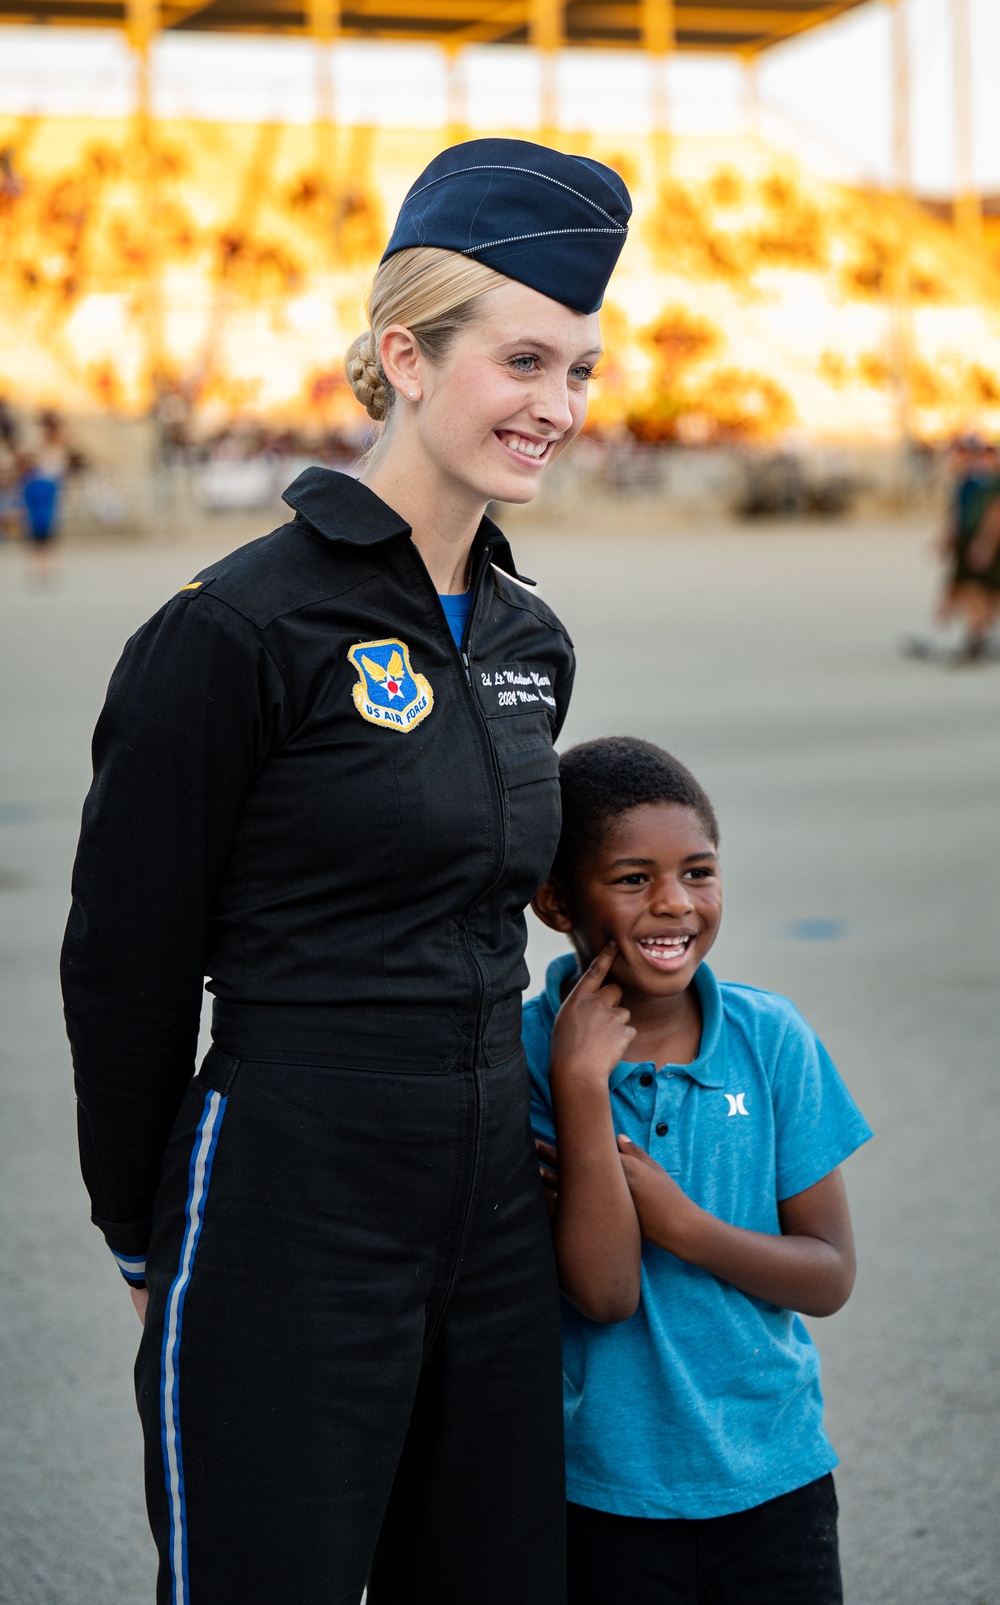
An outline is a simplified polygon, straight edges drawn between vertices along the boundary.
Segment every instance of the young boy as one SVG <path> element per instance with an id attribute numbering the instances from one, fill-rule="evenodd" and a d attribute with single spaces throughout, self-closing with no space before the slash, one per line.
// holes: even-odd
<path id="1" fill-rule="evenodd" d="M 525 1005 L 524 1038 L 532 1083 L 533 1123 L 550 1197 L 564 1303 L 564 1354 L 570 1605 L 841 1605 L 832 1448 L 823 1429 L 818 1355 L 798 1314 L 831 1315 L 847 1301 L 855 1277 L 854 1251 L 840 1163 L 872 1135 L 815 1034 L 786 999 L 757 989 L 717 981 L 704 962 L 719 929 L 722 905 L 716 818 L 706 792 L 677 760 L 644 740 L 611 737 L 577 746 L 560 759 L 564 825 L 553 872 L 533 903 L 544 923 L 570 937 L 575 953 L 550 964 L 545 992 Z"/>

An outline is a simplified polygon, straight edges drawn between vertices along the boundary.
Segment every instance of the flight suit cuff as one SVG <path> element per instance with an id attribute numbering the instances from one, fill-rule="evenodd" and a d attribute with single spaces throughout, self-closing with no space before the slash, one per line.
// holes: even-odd
<path id="1" fill-rule="evenodd" d="M 103 1232 L 109 1248 L 121 1274 L 131 1288 L 143 1288 L 146 1284 L 146 1250 L 152 1224 L 148 1218 L 133 1222 L 109 1222 L 92 1217 L 94 1222 Z"/>

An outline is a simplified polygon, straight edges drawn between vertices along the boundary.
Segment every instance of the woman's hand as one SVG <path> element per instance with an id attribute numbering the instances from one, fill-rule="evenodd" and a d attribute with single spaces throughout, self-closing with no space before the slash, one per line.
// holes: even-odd
<path id="1" fill-rule="evenodd" d="M 145 1326 L 146 1315 L 149 1298 L 148 1289 L 129 1288 L 130 1294 L 134 1306 L 143 1327 Z"/>
<path id="2" fill-rule="evenodd" d="M 539 1170 L 543 1188 L 546 1206 L 549 1214 L 550 1222 L 554 1222 L 558 1193 L 557 1150 L 551 1145 L 536 1138 L 535 1145 L 539 1160 Z"/>
<path id="3" fill-rule="evenodd" d="M 621 988 L 605 982 L 618 951 L 616 942 L 609 941 L 586 970 L 557 1013 L 551 1041 L 551 1067 L 553 1077 L 598 1078 L 605 1084 L 636 1034 L 635 1028 L 629 1025 L 629 1012 L 620 1006 Z"/>

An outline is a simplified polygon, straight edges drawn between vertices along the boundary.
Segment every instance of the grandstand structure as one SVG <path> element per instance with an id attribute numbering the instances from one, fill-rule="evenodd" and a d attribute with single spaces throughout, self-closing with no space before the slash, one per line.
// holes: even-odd
<path id="1" fill-rule="evenodd" d="M 369 39 L 434 41 L 452 47 L 475 43 L 533 44 L 543 50 L 564 46 L 664 50 L 718 50 L 754 53 L 809 30 L 860 5 L 865 0 L 341 0 L 198 0 L 1 0 L 0 22 L 125 26 L 133 38 L 140 40 L 159 30 L 307 33 Z"/>
<path id="2" fill-rule="evenodd" d="M 724 52 L 743 61 L 751 104 L 756 97 L 756 65 L 764 53 L 860 9 L 880 8 L 890 15 L 894 181 L 885 212 L 896 238 L 895 258 L 905 264 L 923 222 L 912 198 L 910 99 L 909 0 L 0 0 L 0 40 L 4 25 L 121 28 L 131 48 L 136 66 L 133 130 L 139 254 L 146 267 L 137 269 L 137 299 L 153 374 L 161 364 L 163 322 L 157 225 L 159 176 L 154 150 L 150 48 L 162 33 L 302 35 L 315 41 L 315 147 L 329 205 L 329 245 L 336 258 L 351 181 L 344 171 L 333 66 L 339 40 L 434 43 L 446 53 L 447 144 L 469 136 L 464 65 L 469 48 L 519 46 L 538 53 L 540 89 L 537 138 L 552 144 L 561 139 L 557 63 L 563 50 L 616 50 L 642 53 L 649 65 L 652 166 L 659 181 L 670 178 L 672 148 L 668 66 L 675 52 Z M 952 242 L 963 260 L 988 282 L 990 300 L 997 292 L 996 271 L 984 251 L 981 207 L 973 180 L 971 64 L 969 0 L 951 0 L 957 173 Z M 896 378 L 900 438 L 909 438 L 912 334 L 908 276 L 901 267 L 886 276 L 883 290 L 892 326 L 890 367 Z"/>
<path id="3" fill-rule="evenodd" d="M 136 57 L 136 109 L 142 122 L 150 105 L 149 48 L 159 33 L 176 31 L 306 35 L 317 41 L 317 120 L 324 125 L 336 122 L 330 54 L 338 39 L 436 43 L 445 50 L 449 63 L 449 121 L 455 130 L 463 123 L 461 61 L 465 46 L 520 45 L 536 49 L 541 59 L 540 136 L 553 137 L 559 121 L 555 61 L 563 48 L 640 50 L 651 59 L 653 135 L 668 135 L 670 117 L 665 66 L 674 52 L 725 52 L 743 59 L 752 97 L 755 93 L 755 64 L 762 53 L 865 6 L 884 5 L 892 12 L 895 189 L 904 195 L 910 192 L 908 0 L 0 0 L 0 24 L 116 27 L 123 29 Z M 969 0 L 952 0 L 957 156 L 956 220 L 971 245 L 981 244 L 982 217 L 972 175 L 971 62 Z"/>

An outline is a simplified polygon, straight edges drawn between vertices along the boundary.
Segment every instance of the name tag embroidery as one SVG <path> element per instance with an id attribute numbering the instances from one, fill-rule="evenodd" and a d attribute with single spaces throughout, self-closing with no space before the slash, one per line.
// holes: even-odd
<path id="1" fill-rule="evenodd" d="M 488 695 L 484 700 L 488 703 L 495 697 L 494 707 L 510 709 L 534 705 L 556 708 L 550 676 L 542 671 L 535 671 L 522 666 L 501 667 L 480 671 L 481 684 Z"/>

